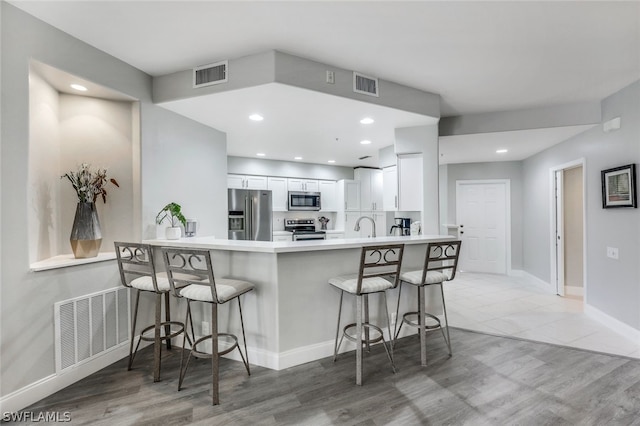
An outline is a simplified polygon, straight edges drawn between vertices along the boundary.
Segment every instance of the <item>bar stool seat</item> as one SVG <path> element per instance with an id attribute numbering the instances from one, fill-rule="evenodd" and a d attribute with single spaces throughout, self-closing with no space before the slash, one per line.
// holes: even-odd
<path id="1" fill-rule="evenodd" d="M 361 293 L 373 293 L 387 290 L 393 288 L 394 283 L 382 277 L 373 277 L 371 278 L 364 278 L 362 281 Z M 357 293 L 358 279 L 358 274 L 352 274 L 350 275 L 340 276 L 329 279 L 330 284 L 342 290 L 353 294 Z"/>
<path id="2" fill-rule="evenodd" d="M 356 344 L 356 385 L 362 385 L 362 353 L 363 345 L 369 349 L 371 345 L 381 341 L 394 373 L 395 369 L 392 351 L 394 347 L 391 343 L 387 349 L 383 331 L 379 326 L 369 322 L 369 295 L 377 293 L 383 294 L 389 338 L 393 339 L 391 332 L 387 304 L 386 291 L 396 287 L 398 283 L 404 248 L 403 243 L 394 245 L 368 246 L 363 247 L 361 251 L 359 273 L 333 277 L 328 280 L 329 284 L 341 290 L 334 352 L 334 363 L 337 359 L 338 352 L 344 338 Z M 356 296 L 356 322 L 345 325 L 340 336 L 341 315 L 344 293 Z M 355 334 L 352 333 L 355 328 Z"/>
<path id="3" fill-rule="evenodd" d="M 235 279 L 221 278 L 223 279 L 218 278 L 215 283 L 216 287 L 216 291 L 219 303 L 224 303 L 253 289 L 253 284 L 249 282 Z M 193 300 L 208 302 L 213 302 L 213 298 L 208 280 L 202 280 L 200 284 L 191 284 L 181 289 L 180 292 L 181 296 Z M 177 275 L 175 279 L 179 279 Z"/>
<path id="4" fill-rule="evenodd" d="M 132 288 L 138 289 L 144 291 L 148 291 L 155 292 L 153 284 L 153 278 L 150 276 L 143 276 L 138 278 L 134 279 L 129 283 Z M 166 272 L 156 273 L 156 281 L 158 290 L 162 292 L 167 292 L 171 289 L 168 278 Z M 185 274 L 181 274 L 181 278 L 185 280 L 191 279 L 192 280 L 196 280 L 200 279 L 197 276 Z"/>
<path id="5" fill-rule="evenodd" d="M 426 366 L 426 332 L 439 329 L 442 333 L 450 355 L 452 355 L 450 336 L 443 287 L 443 283 L 454 279 L 456 273 L 461 244 L 461 241 L 439 242 L 429 243 L 427 247 L 423 269 L 419 270 L 404 272 L 400 274 L 400 281 L 396 315 L 398 319 L 401 293 L 404 282 L 417 287 L 418 292 L 417 303 L 417 310 L 403 314 L 399 328 L 396 322 L 396 330 L 394 334 L 394 342 L 397 340 L 403 325 L 417 327 L 420 340 L 421 356 L 421 365 Z M 443 327 L 439 317 L 426 311 L 425 304 L 425 288 L 432 285 L 440 286 L 441 299 L 443 308 L 445 327 Z"/>

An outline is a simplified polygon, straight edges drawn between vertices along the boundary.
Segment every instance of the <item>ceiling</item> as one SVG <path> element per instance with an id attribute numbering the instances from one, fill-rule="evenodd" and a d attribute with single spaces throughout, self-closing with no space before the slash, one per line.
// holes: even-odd
<path id="1" fill-rule="evenodd" d="M 567 2 L 545 1 L 534 2 L 338 1 L 245 1 L 225 2 L 213 1 L 177 2 L 155 1 L 10 1 L 14 5 L 76 37 L 156 77 L 224 59 L 235 58 L 274 49 L 346 69 L 350 69 L 441 95 L 442 116 L 448 116 L 538 107 L 602 99 L 640 78 L 640 2 Z M 274 155 L 286 145 L 288 158 L 300 151 L 308 162 L 324 162 L 328 152 L 344 153 L 343 165 L 359 165 L 356 155 L 366 152 L 357 140 L 369 131 L 375 134 L 368 149 L 390 144 L 391 125 L 419 119 L 397 111 L 378 111 L 382 118 L 369 130 L 345 117 L 360 117 L 356 108 L 368 106 L 355 100 L 351 106 L 337 96 L 319 100 L 313 111 L 318 120 L 293 116 L 300 108 L 300 97 L 318 97 L 314 92 L 278 93 L 276 102 L 264 103 L 262 128 L 244 122 L 244 117 L 208 118 L 228 134 L 230 155 L 254 156 L 259 146 L 272 147 Z M 542 147 L 577 129 L 560 128 L 536 133 L 535 139 L 518 134 L 502 138 L 505 144 L 521 140 L 538 140 Z M 229 96 L 249 108 L 251 94 L 236 90 L 208 100 L 206 108 L 220 113 Z M 500 138 L 498 134 L 455 136 L 450 146 L 459 146 L 459 138 L 477 148 Z M 189 116 L 203 110 L 204 99 L 195 101 Z M 283 89 L 266 87 L 253 93 L 258 100 L 266 91 Z M 288 114 L 291 120 L 269 122 L 269 117 L 282 117 Z M 443 159 L 455 155 L 446 151 L 443 139 Z M 172 109 L 189 108 L 175 104 Z"/>

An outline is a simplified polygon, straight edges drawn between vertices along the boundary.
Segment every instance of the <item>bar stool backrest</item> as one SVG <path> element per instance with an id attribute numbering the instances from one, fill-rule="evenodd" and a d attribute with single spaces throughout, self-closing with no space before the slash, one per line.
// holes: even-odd
<path id="1" fill-rule="evenodd" d="M 436 271 L 444 274 L 448 277 L 448 281 L 452 280 L 455 278 L 461 245 L 461 241 L 456 241 L 434 242 L 428 244 L 425 259 L 422 278 L 422 283 L 426 282 L 427 275 L 429 271 Z"/>
<path id="2" fill-rule="evenodd" d="M 135 279 L 140 277 L 147 276 L 151 277 L 152 282 L 155 292 L 159 292 L 158 289 L 153 256 L 153 251 L 150 245 L 138 243 L 120 242 L 114 242 L 120 274 L 121 282 L 124 287 L 131 287 L 130 282 Z"/>
<path id="3" fill-rule="evenodd" d="M 217 296 L 211 255 L 210 251 L 203 249 L 194 249 L 172 248 L 164 247 L 160 249 L 163 257 L 169 282 L 172 290 L 176 297 L 182 297 L 178 290 L 183 287 L 193 284 L 200 285 L 208 285 L 211 289 L 213 303 L 220 303 Z"/>
<path id="4" fill-rule="evenodd" d="M 404 244 L 367 246 L 362 247 L 356 294 L 361 294 L 363 280 L 369 278 L 393 276 L 393 289 L 398 285 L 404 249 Z"/>

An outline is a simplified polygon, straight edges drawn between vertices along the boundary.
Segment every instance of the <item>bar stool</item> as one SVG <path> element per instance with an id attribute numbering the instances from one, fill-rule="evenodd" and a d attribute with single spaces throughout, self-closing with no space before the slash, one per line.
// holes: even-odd
<path id="1" fill-rule="evenodd" d="M 250 370 L 240 296 L 254 289 L 254 285 L 250 282 L 227 278 L 215 279 L 211 255 L 208 250 L 196 249 L 166 248 L 161 249 L 168 276 L 169 283 L 176 297 L 187 299 L 188 305 L 186 321 L 191 321 L 191 311 L 190 307 L 192 302 L 203 302 L 211 305 L 211 334 L 200 338 L 194 341 L 185 364 L 184 359 L 185 346 L 183 343 L 183 353 L 181 357 L 178 390 L 180 391 L 191 357 L 211 359 L 212 369 L 212 405 L 219 405 L 219 357 L 237 348 L 249 376 Z M 244 345 L 244 355 L 241 350 L 236 336 L 228 333 L 219 333 L 217 318 L 218 306 L 230 301 L 237 298 Z M 212 350 L 211 354 L 198 350 L 197 346 L 209 338 L 212 342 Z M 221 336 L 231 339 L 232 343 L 230 347 L 222 351 L 218 351 L 218 343 Z M 196 275 L 201 281 L 184 278 L 184 275 Z"/>
<path id="2" fill-rule="evenodd" d="M 403 272 L 400 276 L 400 284 L 396 314 L 398 319 L 401 292 L 403 282 L 416 286 L 418 290 L 418 311 L 405 313 L 399 326 L 394 334 L 394 341 L 397 339 L 403 324 L 419 328 L 419 333 L 421 352 L 421 365 L 426 366 L 426 332 L 440 329 L 448 347 L 449 355 L 452 355 L 447 314 L 443 289 L 443 283 L 454 279 L 456 273 L 461 241 L 439 242 L 429 243 L 427 247 L 423 269 L 409 272 Z M 438 316 L 425 312 L 425 287 L 435 285 L 440 286 L 446 331 L 446 336 Z M 410 318 L 413 316 L 417 317 L 417 321 Z"/>
<path id="3" fill-rule="evenodd" d="M 185 325 L 180 322 L 170 320 L 169 292 L 171 288 L 166 273 L 156 273 L 152 247 L 146 244 L 123 242 L 114 242 L 121 282 L 124 287 L 136 289 L 135 305 L 131 331 L 131 338 L 129 355 L 128 370 L 132 369 L 133 362 L 141 341 L 147 341 L 154 342 L 154 382 L 160 381 L 161 359 L 161 351 L 162 341 L 166 342 L 167 349 L 171 350 L 171 339 L 179 335 L 185 331 Z M 134 350 L 133 346 L 137 320 L 140 292 L 149 292 L 155 294 L 155 320 L 153 324 L 143 329 Z M 161 320 L 163 295 L 164 295 L 165 321 Z M 153 336 L 144 335 L 153 329 Z M 185 333 L 186 338 L 190 341 L 187 333 Z M 195 275 L 192 279 L 199 279 Z M 177 329 L 171 330 L 172 326 Z"/>
<path id="4" fill-rule="evenodd" d="M 369 322 L 368 295 L 380 292 L 384 297 L 385 310 L 387 317 L 387 325 L 390 339 L 392 339 L 387 302 L 386 291 L 396 287 L 398 283 L 404 248 L 403 243 L 394 245 L 367 246 L 362 248 L 360 259 L 359 273 L 355 274 L 336 277 L 329 279 L 329 284 L 341 290 L 334 353 L 334 363 L 337 358 L 339 348 L 344 338 L 356 344 L 356 384 L 361 386 L 363 369 L 362 354 L 363 344 L 369 349 L 371 344 L 382 342 L 393 371 L 395 374 L 395 365 L 393 359 L 393 345 L 388 349 L 381 328 Z M 345 326 L 339 341 L 341 314 L 344 292 L 356 296 L 356 322 Z M 347 332 L 355 327 L 355 337 Z M 369 330 L 374 330 L 376 335 L 372 337 Z"/>

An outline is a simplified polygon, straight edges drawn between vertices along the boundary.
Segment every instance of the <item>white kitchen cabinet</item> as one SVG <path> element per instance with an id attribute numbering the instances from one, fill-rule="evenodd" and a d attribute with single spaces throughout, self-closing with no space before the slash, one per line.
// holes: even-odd
<path id="1" fill-rule="evenodd" d="M 383 211 L 383 177 L 382 170 L 377 169 L 357 168 L 354 172 L 354 179 L 360 181 L 360 209 L 363 211 Z"/>
<path id="2" fill-rule="evenodd" d="M 320 180 L 319 183 L 319 191 L 321 195 L 321 211 L 326 212 L 334 212 L 338 210 L 337 193 L 337 183 L 334 181 L 328 181 Z"/>
<path id="3" fill-rule="evenodd" d="M 266 176 L 237 175 L 234 174 L 228 174 L 227 179 L 227 187 L 237 189 L 268 189 L 267 180 Z"/>
<path id="4" fill-rule="evenodd" d="M 373 219 L 375 223 L 376 237 L 380 237 L 388 235 L 386 220 L 386 213 L 382 212 L 374 212 L 370 211 L 366 212 L 358 212 L 356 219 L 361 216 L 365 216 L 369 217 Z M 360 228 L 359 237 L 367 238 L 372 236 L 372 225 L 370 220 L 366 219 L 362 219 L 360 222 Z M 355 220 L 354 225 L 355 227 Z"/>
<path id="5" fill-rule="evenodd" d="M 410 155 L 399 155 L 397 161 L 398 187 L 398 211 L 423 211 L 423 160 L 421 154 L 412 154 Z"/>
<path id="6" fill-rule="evenodd" d="M 391 166 L 383 169 L 383 211 L 398 211 L 398 187 L 397 166 Z"/>
<path id="7" fill-rule="evenodd" d="M 290 235 L 274 235 L 273 237 L 273 241 L 276 242 L 288 242 L 292 241 L 292 236 Z"/>
<path id="8" fill-rule="evenodd" d="M 288 209 L 287 179 L 279 177 L 268 177 L 267 182 L 267 189 L 272 190 L 272 211 L 287 211 Z"/>
<path id="9" fill-rule="evenodd" d="M 288 191 L 293 191 L 314 192 L 319 192 L 319 184 L 318 180 L 300 179 L 292 178 L 287 179 L 288 183 Z"/>
<path id="10" fill-rule="evenodd" d="M 338 211 L 360 211 L 360 182 L 356 180 L 341 180 L 337 182 L 337 193 Z"/>
<path id="11" fill-rule="evenodd" d="M 341 213 L 344 214 L 344 238 L 357 238 L 361 236 L 362 229 L 361 227 L 361 231 L 354 231 L 355 225 L 357 220 L 361 215 L 359 211 L 354 212 L 349 212 Z"/>

